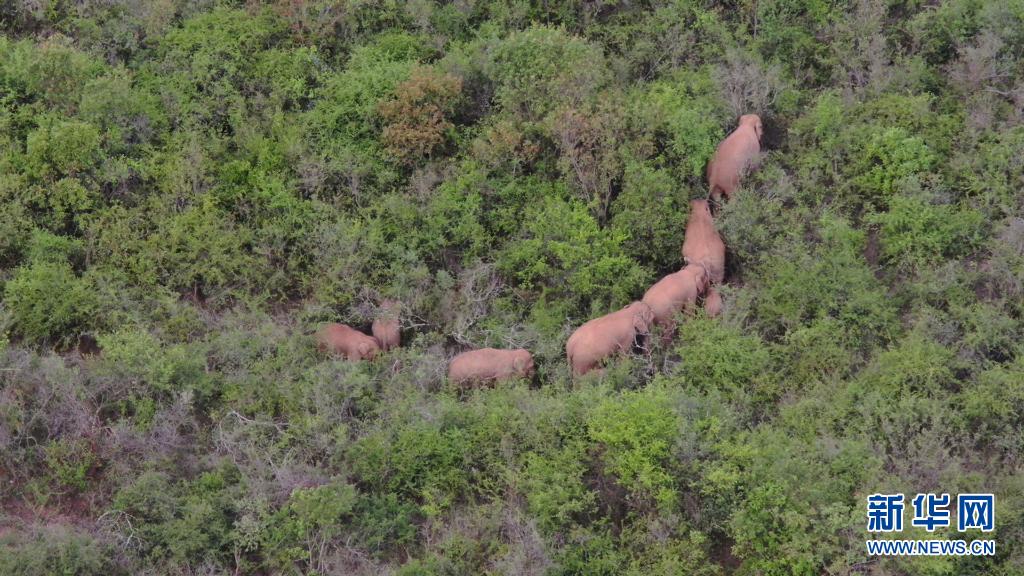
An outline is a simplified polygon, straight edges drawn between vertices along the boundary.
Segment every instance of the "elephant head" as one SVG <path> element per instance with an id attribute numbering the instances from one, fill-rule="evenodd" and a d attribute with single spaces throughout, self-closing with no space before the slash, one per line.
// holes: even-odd
<path id="1" fill-rule="evenodd" d="M 636 334 L 640 336 L 645 336 L 650 333 L 654 320 L 654 313 L 651 307 L 647 304 L 643 302 L 635 302 L 626 307 L 633 310 L 633 328 Z"/>
<path id="2" fill-rule="evenodd" d="M 526 349 L 516 351 L 513 361 L 513 368 L 517 373 L 522 375 L 526 378 L 532 378 L 535 372 L 535 367 L 532 355 Z"/>
<path id="3" fill-rule="evenodd" d="M 370 337 L 369 340 L 361 340 L 357 346 L 357 349 L 360 357 L 364 359 L 373 360 L 381 348 L 378 340 L 374 337 Z"/>
<path id="4" fill-rule="evenodd" d="M 753 114 L 747 114 L 740 117 L 739 122 L 739 126 L 750 126 L 754 131 L 759 143 L 763 138 L 763 124 L 759 115 Z"/>

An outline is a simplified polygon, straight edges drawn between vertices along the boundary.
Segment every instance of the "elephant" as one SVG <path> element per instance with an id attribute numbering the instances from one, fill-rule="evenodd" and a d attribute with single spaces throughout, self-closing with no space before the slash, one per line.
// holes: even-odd
<path id="1" fill-rule="evenodd" d="M 371 331 L 373 335 L 378 341 L 382 350 L 386 351 L 400 346 L 400 318 L 401 304 L 393 300 L 385 300 L 380 304 L 378 317 L 373 321 Z"/>
<path id="2" fill-rule="evenodd" d="M 340 355 L 351 361 L 368 360 L 375 358 L 380 351 L 380 346 L 376 338 L 367 335 L 347 325 L 338 323 L 328 323 L 321 327 L 315 335 L 319 350 L 330 353 Z"/>
<path id="3" fill-rule="evenodd" d="M 708 284 L 707 274 L 703 265 L 691 264 L 683 269 L 664 277 L 648 289 L 641 300 L 650 306 L 654 314 L 654 323 L 664 328 L 664 341 L 669 340 L 675 330 L 676 314 L 685 310 L 691 311 L 695 309 L 698 298 L 703 294 Z"/>
<path id="4" fill-rule="evenodd" d="M 619 310 L 584 323 L 571 335 L 566 344 L 566 354 L 574 375 L 581 376 L 598 367 L 602 360 L 613 355 L 627 352 L 631 350 L 638 336 L 643 337 L 649 335 L 654 319 L 654 312 L 648 304 L 638 300 Z"/>
<path id="5" fill-rule="evenodd" d="M 712 199 L 719 201 L 723 195 L 727 201 L 739 186 L 740 180 L 747 171 L 756 168 L 761 150 L 760 142 L 763 135 L 763 123 L 757 114 L 747 114 L 740 117 L 738 127 L 721 142 L 707 167 L 707 177 Z"/>
<path id="6" fill-rule="evenodd" d="M 706 313 L 709 318 L 714 318 L 721 314 L 723 307 L 723 302 L 721 294 L 716 288 L 710 288 L 707 292 L 704 299 L 703 306 Z"/>
<path id="7" fill-rule="evenodd" d="M 534 361 L 531 353 L 524 349 L 504 349 L 484 348 L 461 353 L 454 357 L 449 366 L 448 377 L 451 382 L 461 385 L 488 384 L 518 378 L 531 379 L 535 371 Z"/>
<path id="8" fill-rule="evenodd" d="M 715 228 L 713 220 L 707 200 L 703 199 L 691 200 L 691 209 L 686 229 L 682 252 L 684 263 L 702 265 L 707 268 L 709 282 L 713 285 L 721 283 L 724 279 L 725 267 L 725 245 Z"/>

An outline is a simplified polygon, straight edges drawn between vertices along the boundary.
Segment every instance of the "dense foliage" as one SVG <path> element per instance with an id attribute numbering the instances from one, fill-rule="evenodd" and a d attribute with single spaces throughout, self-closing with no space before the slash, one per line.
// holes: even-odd
<path id="1" fill-rule="evenodd" d="M 1024 25 L 1021 0 L 760 1 L 282 0 L 266 3 L 211 0 L 0 1 L 0 574 L 264 574 L 997 575 L 1024 574 Z M 684 321 L 676 346 L 616 364 L 602 376 L 571 381 L 562 348 L 574 326 L 638 298 L 652 281 L 677 268 L 689 199 L 707 195 L 703 169 L 721 138 L 749 111 L 765 118 L 767 156 L 717 220 L 729 250 L 724 316 Z M 998 554 L 990 558 L 876 559 L 865 555 L 865 495 L 877 492 L 995 492 Z M 366 329 L 383 297 L 404 302 L 404 346 L 372 362 L 349 363 L 317 354 L 310 334 L 320 321 L 341 321 Z M 530 348 L 537 359 L 537 380 L 466 392 L 445 382 L 445 362 L 455 351 L 485 346 Z"/>

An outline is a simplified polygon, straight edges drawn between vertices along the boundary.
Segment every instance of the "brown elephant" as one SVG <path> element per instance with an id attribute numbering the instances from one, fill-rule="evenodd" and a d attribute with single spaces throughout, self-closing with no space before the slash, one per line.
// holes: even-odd
<path id="1" fill-rule="evenodd" d="M 518 378 L 531 379 L 535 371 L 534 361 L 530 352 L 524 349 L 505 349 L 483 348 L 462 353 L 454 357 L 449 366 L 448 377 L 451 382 L 461 385 L 488 384 Z"/>
<path id="2" fill-rule="evenodd" d="M 373 321 L 371 331 L 373 335 L 378 341 L 382 350 L 386 351 L 400 346 L 400 318 L 401 306 L 399 302 L 392 300 L 384 300 L 379 307 L 378 317 Z"/>
<path id="3" fill-rule="evenodd" d="M 741 179 L 747 171 L 756 168 L 761 150 L 760 144 L 763 133 L 763 125 L 759 115 L 748 114 L 740 117 L 738 127 L 721 142 L 707 167 L 707 177 L 712 199 L 719 200 L 723 195 L 727 201 L 739 186 Z"/>
<path id="4" fill-rule="evenodd" d="M 670 339 L 675 329 L 676 315 L 685 310 L 691 311 L 695 309 L 698 298 L 703 294 L 708 284 L 707 272 L 703 266 L 696 264 L 691 264 L 682 270 L 665 276 L 647 290 L 643 297 L 642 301 L 650 306 L 654 315 L 654 324 L 664 327 L 664 337 L 666 341 Z"/>
<path id="5" fill-rule="evenodd" d="M 376 338 L 367 335 L 346 325 L 337 323 L 328 323 L 319 329 L 315 336 L 318 346 L 321 351 L 342 356 L 351 361 L 372 360 L 380 351 L 380 347 Z"/>
<path id="6" fill-rule="evenodd" d="M 613 355 L 630 352 L 638 336 L 644 337 L 649 334 L 654 320 L 654 313 L 648 303 L 634 302 L 620 310 L 586 322 L 571 335 L 566 344 L 566 354 L 574 375 L 580 376 L 596 368 L 606 358 Z"/>
<path id="7" fill-rule="evenodd" d="M 723 307 L 723 302 L 721 294 L 718 290 L 712 287 L 707 292 L 704 299 L 703 307 L 708 317 L 713 318 L 721 314 Z"/>
<path id="8" fill-rule="evenodd" d="M 711 284 L 719 284 L 724 280 L 725 266 L 725 245 L 715 228 L 707 199 L 691 200 L 691 209 L 685 233 L 684 242 L 682 246 L 682 256 L 685 263 L 702 265 L 707 268 L 708 279 Z"/>

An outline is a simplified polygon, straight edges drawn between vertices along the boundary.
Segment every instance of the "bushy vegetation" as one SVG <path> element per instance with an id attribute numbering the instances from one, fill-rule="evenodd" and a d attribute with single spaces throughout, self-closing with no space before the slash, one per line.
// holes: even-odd
<path id="1" fill-rule="evenodd" d="M 550 1 L 105 0 L 0 3 L 0 574 L 338 574 L 765 575 L 862 574 L 1011 576 L 1024 570 L 1024 10 L 1019 1 L 853 2 L 775 0 L 590 2 Z M 563 349 L 573 327 L 639 298 L 652 281 L 677 268 L 690 199 L 705 196 L 704 165 L 743 112 L 764 117 L 766 158 L 716 220 L 729 251 L 724 315 L 684 319 L 676 344 L 610 366 L 603 375 L 570 380 Z M 877 492 L 995 492 L 998 554 L 993 558 L 879 559 L 865 556 L 864 497 Z M 372 362 L 350 363 L 318 354 L 310 334 L 321 321 L 341 321 L 365 330 L 383 298 L 402 301 L 404 346 Z M 445 381 L 446 360 L 456 351 L 484 346 L 529 348 L 536 356 L 538 379 L 479 390 L 460 390 Z"/>

